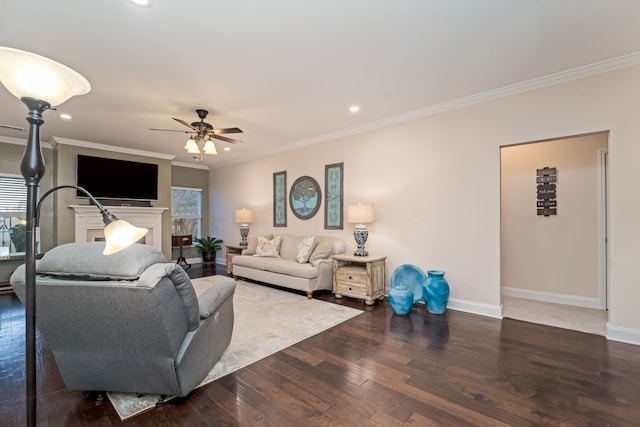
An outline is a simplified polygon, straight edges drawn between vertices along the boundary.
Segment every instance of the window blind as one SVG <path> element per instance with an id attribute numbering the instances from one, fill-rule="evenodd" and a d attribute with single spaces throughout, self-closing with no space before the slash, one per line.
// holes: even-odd
<path id="1" fill-rule="evenodd" d="M 174 187 L 171 190 L 171 217 L 188 218 L 201 218 L 201 210 L 202 190 L 200 189 Z"/>
<path id="2" fill-rule="evenodd" d="M 27 193 L 24 179 L 22 177 L 6 175 L 0 175 L 0 216 L 24 215 L 26 211 L 27 197 Z"/>

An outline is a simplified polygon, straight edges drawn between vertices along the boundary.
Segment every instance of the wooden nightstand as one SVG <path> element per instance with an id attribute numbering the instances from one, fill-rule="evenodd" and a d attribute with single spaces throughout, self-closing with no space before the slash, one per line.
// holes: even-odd
<path id="1" fill-rule="evenodd" d="M 233 269 L 232 260 L 233 256 L 240 255 L 243 250 L 246 249 L 246 246 L 237 245 L 229 244 L 225 244 L 226 250 L 226 272 L 231 275 Z"/>
<path id="2" fill-rule="evenodd" d="M 354 298 L 363 299 L 367 305 L 373 305 L 376 299 L 380 299 L 384 297 L 385 283 L 385 264 L 386 256 L 358 256 L 341 254 L 332 256 L 333 262 L 333 292 L 336 298 L 341 298 L 345 296 Z"/>

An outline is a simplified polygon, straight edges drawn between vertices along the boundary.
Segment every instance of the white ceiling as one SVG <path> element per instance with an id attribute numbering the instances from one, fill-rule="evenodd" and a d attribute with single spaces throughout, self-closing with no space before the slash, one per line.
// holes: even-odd
<path id="1" fill-rule="evenodd" d="M 92 83 L 91 93 L 70 99 L 55 112 L 47 111 L 41 137 L 45 141 L 54 136 L 175 155 L 178 161 L 196 163 L 183 149 L 187 134 L 152 131 L 148 128 L 183 129 L 171 116 L 190 122 L 198 120 L 194 109 L 203 108 L 211 111 L 206 121 L 217 127 L 240 127 L 245 133 L 229 136 L 245 141 L 223 153 L 224 142 L 218 142 L 218 156 L 205 156 L 204 164 L 215 167 L 269 154 L 417 114 L 440 104 L 629 55 L 627 62 L 640 58 L 640 0 L 377 0 L 155 0 L 152 8 L 137 7 L 125 0 L 0 0 L 0 44 L 49 57 L 78 71 Z M 0 124 L 26 127 L 26 107 L 0 87 Z M 0 128 L 0 136 L 25 138 L 27 133 Z M 58 118 L 61 111 L 73 115 L 71 122 Z M 347 110 L 355 103 L 362 109 L 356 115 Z"/>

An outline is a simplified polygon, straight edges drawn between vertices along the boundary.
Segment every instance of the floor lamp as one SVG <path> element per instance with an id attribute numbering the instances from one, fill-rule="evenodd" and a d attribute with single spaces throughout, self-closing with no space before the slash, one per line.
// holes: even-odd
<path id="1" fill-rule="evenodd" d="M 26 297 L 25 302 L 26 324 L 26 393 L 27 412 L 26 416 L 27 426 L 36 426 L 36 356 L 35 345 L 36 331 L 35 240 L 39 205 L 37 198 L 39 183 L 46 171 L 40 143 L 40 127 L 44 122 L 42 118 L 43 112 L 64 102 L 74 96 L 88 93 L 91 87 L 88 81 L 74 70 L 44 57 L 23 51 L 6 47 L 0 47 L 0 81 L 9 91 L 26 105 L 28 112 L 29 134 L 20 167 L 27 188 L 25 270 Z M 107 234 L 107 226 L 112 239 L 122 238 L 130 229 L 97 203 L 105 221 L 105 238 Z M 105 246 L 105 255 L 108 246 L 111 254 L 127 246 L 121 239 L 120 243 Z M 43 197 L 61 188 L 76 186 L 63 186 L 55 188 L 44 194 Z"/>

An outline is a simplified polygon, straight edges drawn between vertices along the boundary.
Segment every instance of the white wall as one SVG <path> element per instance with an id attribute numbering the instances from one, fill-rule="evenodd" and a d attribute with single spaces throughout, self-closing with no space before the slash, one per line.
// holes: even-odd
<path id="1" fill-rule="evenodd" d="M 505 147 L 501 150 L 501 271 L 503 294 L 508 290 L 515 296 L 604 308 L 604 293 L 601 288 L 601 235 L 603 217 L 600 201 L 600 173 L 599 166 L 600 152 L 607 148 L 608 133 L 600 133 L 577 137 Z M 536 170 L 545 166 L 557 168 L 557 215 L 539 216 L 536 211 Z"/>
<path id="2" fill-rule="evenodd" d="M 640 285 L 636 267 L 640 256 L 640 193 L 637 189 L 640 178 L 640 127 L 637 116 L 640 109 L 640 66 L 628 68 L 513 95 L 334 140 L 300 149 L 215 170 L 211 174 L 211 192 L 212 231 L 230 241 L 239 239 L 238 225 L 233 223 L 233 210 L 242 206 L 256 209 L 256 221 L 251 228 L 257 232 L 272 231 L 272 172 L 287 170 L 289 186 L 299 175 L 310 175 L 323 182 L 324 164 L 345 162 L 345 202 L 375 202 L 377 221 L 371 225 L 367 248 L 370 253 L 388 255 L 387 276 L 402 263 L 413 263 L 424 269 L 437 268 L 446 271 L 451 287 L 451 304 L 491 313 L 500 308 L 500 146 L 610 130 L 609 151 L 611 175 L 611 291 L 609 335 L 616 339 L 640 342 L 640 316 L 636 307 L 640 297 Z M 308 221 L 300 221 L 289 212 L 287 233 L 324 233 L 322 214 Z M 348 224 L 346 230 L 324 234 L 342 235 L 354 247 Z"/>

